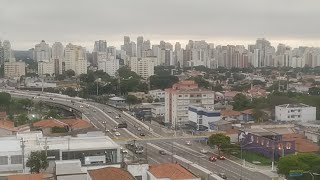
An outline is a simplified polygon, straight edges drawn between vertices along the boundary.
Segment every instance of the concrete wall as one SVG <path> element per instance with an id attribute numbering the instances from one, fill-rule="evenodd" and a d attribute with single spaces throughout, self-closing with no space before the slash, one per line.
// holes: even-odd
<path id="1" fill-rule="evenodd" d="M 127 165 L 127 170 L 134 176 L 142 176 L 142 180 L 147 180 L 147 172 L 149 168 L 149 165 L 147 164 L 129 164 L 131 165 Z"/>

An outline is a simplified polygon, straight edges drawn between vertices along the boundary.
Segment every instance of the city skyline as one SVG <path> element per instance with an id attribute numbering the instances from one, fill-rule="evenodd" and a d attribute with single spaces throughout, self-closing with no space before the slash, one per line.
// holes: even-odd
<path id="1" fill-rule="evenodd" d="M 34 46 L 34 44 L 44 39 L 47 43 L 61 42 L 65 45 L 70 42 L 84 46 L 89 50 L 93 49 L 92 43 L 98 39 L 106 39 L 109 44 L 119 48 L 122 43 L 122 37 L 128 35 L 134 39 L 139 36 L 143 36 L 155 44 L 161 40 L 173 43 L 179 41 L 183 46 L 190 40 L 205 40 L 212 43 L 224 45 L 231 44 L 253 44 L 256 38 L 266 38 L 275 46 L 280 42 L 294 47 L 301 46 L 320 46 L 320 37 L 317 31 L 319 24 L 316 18 L 320 16 L 320 2 L 312 0 L 302 2 L 295 0 L 271 1 L 263 0 L 258 3 L 253 0 L 234 1 L 230 0 L 222 1 L 214 1 L 204 0 L 200 2 L 174 0 L 176 1 L 150 1 L 142 0 L 133 2 L 125 0 L 113 2 L 111 7 L 109 2 L 97 0 L 88 2 L 80 1 L 37 1 L 36 4 L 22 1 L 15 2 L 3 0 L 0 7 L 0 22 L 1 26 L 0 35 L 0 40 L 9 39 L 13 45 L 14 50 L 25 50 Z M 94 7 L 96 11 L 89 11 Z"/>

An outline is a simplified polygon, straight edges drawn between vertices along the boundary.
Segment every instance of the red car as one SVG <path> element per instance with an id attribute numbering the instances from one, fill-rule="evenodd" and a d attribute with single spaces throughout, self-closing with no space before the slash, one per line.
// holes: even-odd
<path id="1" fill-rule="evenodd" d="M 217 156 L 217 159 L 221 160 L 225 160 L 226 158 L 223 156 Z"/>
<path id="2" fill-rule="evenodd" d="M 209 157 L 209 161 L 215 162 L 217 159 L 216 157 L 212 156 L 213 157 Z"/>

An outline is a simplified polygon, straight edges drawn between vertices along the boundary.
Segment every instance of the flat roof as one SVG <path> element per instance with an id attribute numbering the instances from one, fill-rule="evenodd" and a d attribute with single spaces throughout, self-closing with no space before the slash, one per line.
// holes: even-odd
<path id="1" fill-rule="evenodd" d="M 109 100 L 118 101 L 124 101 L 125 99 L 118 97 L 111 97 L 113 98 L 109 98 Z"/>
<path id="2" fill-rule="evenodd" d="M 313 106 L 305 105 L 307 104 L 298 103 L 296 104 L 288 104 L 278 105 L 278 107 L 293 108 L 310 107 L 314 107 Z"/>

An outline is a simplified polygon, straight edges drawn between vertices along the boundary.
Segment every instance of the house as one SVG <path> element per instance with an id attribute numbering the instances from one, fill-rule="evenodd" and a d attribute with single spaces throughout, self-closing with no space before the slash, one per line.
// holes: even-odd
<path id="1" fill-rule="evenodd" d="M 158 90 L 151 90 L 150 89 L 149 94 L 153 99 L 153 100 L 157 99 L 161 102 L 164 102 L 165 100 L 165 91 L 160 89 L 156 89 Z"/>
<path id="2" fill-rule="evenodd" d="M 226 119 L 235 119 L 235 120 L 239 119 L 239 117 L 241 114 L 241 112 L 229 109 L 225 109 L 227 110 L 222 110 L 221 112 L 221 116 Z"/>
<path id="3" fill-rule="evenodd" d="M 225 120 L 220 120 L 218 121 L 210 122 L 209 125 L 211 130 L 222 131 L 226 131 L 232 129 L 232 122 Z"/>
<path id="4" fill-rule="evenodd" d="M 4 117 L 1 121 L 0 119 L 0 136 L 4 136 L 11 135 L 15 134 L 17 131 L 14 127 L 14 122 L 7 120 L 6 121 Z M 5 114 L 7 113 L 2 113 Z"/>
<path id="5" fill-rule="evenodd" d="M 41 173 L 39 174 L 24 174 L 14 175 L 10 175 L 8 176 L 8 180 L 41 180 L 45 179 L 45 176 Z"/>
<path id="6" fill-rule="evenodd" d="M 126 106 L 126 100 L 120 97 L 111 97 L 113 98 L 109 98 L 108 103 L 113 106 L 116 107 L 121 108 L 125 108 Z"/>
<path id="7" fill-rule="evenodd" d="M 300 121 L 304 122 L 311 121 L 315 121 L 316 119 L 316 107 L 313 107 L 305 104 L 299 103 L 297 104 L 287 104 L 279 105 L 275 107 L 275 120 L 278 121 Z"/>
<path id="8" fill-rule="evenodd" d="M 240 93 L 242 92 L 234 91 L 227 91 L 225 92 L 224 93 L 224 97 L 225 101 L 232 101 L 235 96 Z"/>
<path id="9" fill-rule="evenodd" d="M 207 109 L 201 106 L 196 106 L 190 105 L 188 108 L 188 117 L 189 123 L 188 121 L 189 126 L 196 130 L 206 130 L 210 129 L 210 128 L 209 124 L 221 120 L 221 116 L 220 111 L 215 110 L 211 109 Z"/>
<path id="10" fill-rule="evenodd" d="M 185 168 L 180 165 L 180 164 L 169 163 L 165 163 L 163 164 L 153 165 L 149 167 L 149 169 L 147 173 L 148 180 L 199 180 L 202 179 L 198 177 Z"/>
<path id="11" fill-rule="evenodd" d="M 319 130 L 317 131 L 308 130 L 304 132 L 305 135 L 307 139 L 308 139 L 315 143 L 319 143 L 320 141 L 320 132 Z"/>
<path id="12" fill-rule="evenodd" d="M 66 131 L 71 131 L 88 128 L 92 127 L 92 125 L 90 122 L 80 119 L 63 119 L 59 120 L 55 119 L 46 119 L 48 120 L 43 120 L 33 123 L 33 127 L 40 129 L 41 129 L 44 134 L 49 134 L 53 133 L 52 130 L 52 128 L 56 127 L 61 128 L 65 128 Z"/>
<path id="13" fill-rule="evenodd" d="M 239 117 L 239 120 L 244 121 L 252 121 L 254 120 L 253 113 L 253 109 L 249 109 L 239 112 L 241 113 Z"/>
<path id="14" fill-rule="evenodd" d="M 136 180 L 136 178 L 126 170 L 124 169 L 113 167 L 107 167 L 103 168 L 94 170 L 88 170 L 88 180 Z"/>

